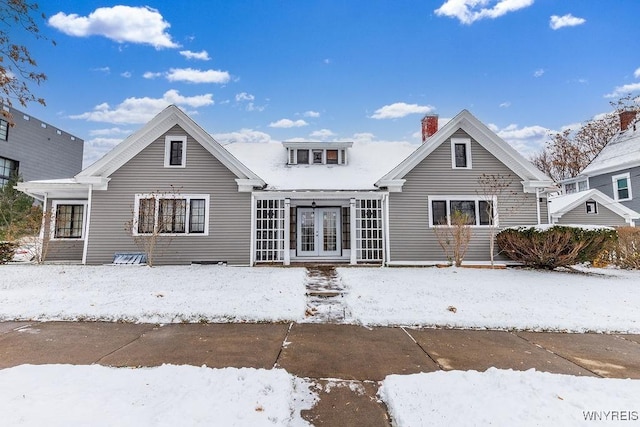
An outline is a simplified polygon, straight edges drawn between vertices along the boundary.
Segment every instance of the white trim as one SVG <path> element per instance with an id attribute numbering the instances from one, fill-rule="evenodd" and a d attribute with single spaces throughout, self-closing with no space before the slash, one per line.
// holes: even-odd
<path id="1" fill-rule="evenodd" d="M 256 216 L 256 209 L 257 209 L 255 193 L 252 193 L 251 202 L 251 223 L 250 250 L 249 265 L 254 267 L 255 263 L 255 253 L 257 233 Z"/>
<path id="2" fill-rule="evenodd" d="M 432 202 L 435 201 L 446 201 L 446 213 L 448 224 L 447 226 L 450 226 L 450 217 L 451 219 L 450 204 L 451 201 L 471 201 L 475 202 L 476 225 L 469 225 L 473 228 L 487 228 L 492 226 L 497 227 L 499 226 L 498 202 L 496 196 L 489 197 L 476 195 L 472 196 L 468 195 L 428 195 L 428 208 L 429 228 L 438 227 L 442 226 L 433 223 Z M 479 201 L 492 202 L 494 215 L 489 224 L 480 225 L 480 210 Z"/>
<path id="3" fill-rule="evenodd" d="M 451 153 L 451 157 L 452 169 L 472 169 L 471 143 L 471 138 L 456 138 L 452 137 L 450 143 Z M 456 164 L 455 145 L 464 145 L 465 147 L 466 166 L 457 166 Z"/>
<path id="4" fill-rule="evenodd" d="M 187 141 L 187 135 L 180 135 L 176 136 L 172 135 L 165 135 L 165 143 L 164 166 L 166 168 L 186 168 Z M 182 142 L 181 165 L 171 165 L 170 161 L 171 159 L 171 143 L 175 141 L 176 142 Z"/>
<path id="5" fill-rule="evenodd" d="M 290 247 L 290 220 L 291 222 L 290 213 L 291 201 L 288 197 L 284 201 L 284 246 L 283 261 L 283 265 L 287 266 L 290 265 L 291 260 Z"/>
<path id="6" fill-rule="evenodd" d="M 91 212 L 93 192 L 93 185 L 90 184 L 89 188 L 88 195 L 86 210 L 86 224 L 85 228 L 86 238 L 84 239 L 82 259 L 82 265 L 86 265 L 88 250 L 89 237 Z"/>
<path id="7" fill-rule="evenodd" d="M 628 201 L 633 199 L 631 181 L 629 172 L 625 173 L 612 176 L 612 180 L 614 200 L 619 201 Z M 623 199 L 619 198 L 619 193 L 618 180 L 622 179 L 626 179 L 627 183 L 628 197 Z"/>
<path id="8" fill-rule="evenodd" d="M 383 248 L 382 265 L 384 266 L 390 258 L 390 254 L 389 247 L 390 249 L 389 232 L 389 197 L 386 193 L 382 200 L 382 217 Z"/>
<path id="9" fill-rule="evenodd" d="M 52 200 L 52 213 L 50 223 L 50 241 L 80 241 L 84 239 L 86 234 L 87 205 L 87 200 Z M 56 228 L 57 206 L 65 206 L 67 205 L 83 205 L 83 215 L 81 231 L 81 237 L 75 238 L 56 237 Z"/>
<path id="10" fill-rule="evenodd" d="M 161 236 L 209 236 L 210 194 L 174 194 L 152 193 L 146 193 L 144 194 L 135 194 L 135 199 L 132 226 L 131 232 L 133 236 L 147 236 L 153 233 L 139 233 L 138 229 L 139 207 L 141 199 L 155 199 L 154 220 L 155 227 L 157 224 L 160 204 L 160 200 L 165 199 L 182 199 L 186 201 L 185 214 L 185 233 L 160 233 Z M 190 221 L 190 201 L 193 199 L 205 199 L 205 220 L 203 233 L 189 233 Z"/>
<path id="11" fill-rule="evenodd" d="M 355 191 L 264 191 L 262 192 L 253 192 L 254 196 L 259 200 L 280 199 L 290 198 L 292 200 L 333 200 L 347 201 L 352 198 L 363 199 L 382 199 L 386 193 L 381 191 L 365 191 L 361 192 Z"/>
<path id="12" fill-rule="evenodd" d="M 357 252 L 356 248 L 357 242 L 356 233 L 357 235 L 356 224 L 356 198 L 351 198 L 349 202 L 350 214 L 350 265 L 357 265 Z"/>

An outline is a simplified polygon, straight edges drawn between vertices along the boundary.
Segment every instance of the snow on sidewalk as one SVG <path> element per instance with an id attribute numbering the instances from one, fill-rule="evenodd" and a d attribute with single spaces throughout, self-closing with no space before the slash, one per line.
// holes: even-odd
<path id="1" fill-rule="evenodd" d="M 402 376 L 390 375 L 383 382 L 379 395 L 386 404 L 394 424 L 399 427 L 410 426 L 446 426 L 450 425 L 471 426 L 553 426 L 616 425 L 636 424 L 640 419 L 640 407 L 637 400 L 640 395 L 640 380 L 605 379 L 544 373 L 531 370 L 525 372 L 491 368 L 484 372 L 470 371 L 458 371 L 426 373 Z"/>
<path id="2" fill-rule="evenodd" d="M 338 272 L 346 288 L 345 301 L 352 318 L 347 321 L 367 325 L 408 325 L 468 328 L 545 330 L 580 332 L 592 331 L 640 333 L 640 272 L 611 269 L 588 269 L 600 275 L 591 275 L 553 271 L 538 271 L 523 269 L 432 268 L 384 268 L 370 269 L 339 268 Z"/>
<path id="3" fill-rule="evenodd" d="M 16 265 L 0 266 L 0 320 L 91 320 L 163 323 L 198 322 L 233 322 L 294 321 L 305 318 L 305 268 L 250 268 L 200 265 L 147 267 L 139 266 Z"/>
<path id="4" fill-rule="evenodd" d="M 3 425 L 20 426 L 209 426 L 217 425 L 232 426 L 303 426 L 310 425 L 300 417 L 300 411 L 312 407 L 318 397 L 309 390 L 310 383 L 295 377 L 280 369 L 268 370 L 237 368 L 214 369 L 203 367 L 165 365 L 154 368 L 112 368 L 95 365 L 86 366 L 58 365 L 22 365 L 17 367 L 0 370 L 0 409 Z"/>

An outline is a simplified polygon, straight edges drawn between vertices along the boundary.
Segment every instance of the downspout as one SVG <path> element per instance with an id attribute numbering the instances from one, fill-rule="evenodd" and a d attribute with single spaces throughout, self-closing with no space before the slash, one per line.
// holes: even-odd
<path id="1" fill-rule="evenodd" d="M 92 202 L 93 184 L 89 184 L 87 205 L 86 220 L 84 234 L 84 240 L 82 260 L 82 265 L 86 265 L 87 259 L 88 250 L 89 234 L 91 218 Z"/>
<path id="2" fill-rule="evenodd" d="M 536 197 L 537 217 L 537 224 L 540 225 L 541 223 L 541 217 L 540 198 L 540 188 L 538 187 L 536 187 Z"/>

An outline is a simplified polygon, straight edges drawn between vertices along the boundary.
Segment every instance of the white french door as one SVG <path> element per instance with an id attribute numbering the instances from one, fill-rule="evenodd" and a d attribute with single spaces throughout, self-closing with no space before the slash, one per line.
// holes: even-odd
<path id="1" fill-rule="evenodd" d="M 297 252 L 298 256 L 315 256 L 319 257 L 330 256 L 341 256 L 340 212 L 340 208 L 299 208 L 297 210 L 298 214 L 297 223 Z"/>

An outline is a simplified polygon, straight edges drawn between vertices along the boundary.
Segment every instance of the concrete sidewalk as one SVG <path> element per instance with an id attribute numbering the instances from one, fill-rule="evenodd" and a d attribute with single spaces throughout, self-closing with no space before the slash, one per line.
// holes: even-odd
<path id="1" fill-rule="evenodd" d="M 99 364 L 111 366 L 156 366 L 166 363 L 175 364 L 204 365 L 215 368 L 229 367 L 282 368 L 294 375 L 312 379 L 317 385 L 320 401 L 313 409 L 302 415 L 314 425 L 369 426 L 389 426 L 386 409 L 376 398 L 379 382 L 391 374 L 407 374 L 440 370 L 485 370 L 492 366 L 504 369 L 526 370 L 532 368 L 546 372 L 614 378 L 640 378 L 640 335 L 611 335 L 398 328 L 366 328 L 352 325 L 320 324 L 177 324 L 165 325 L 88 322 L 0 322 L 0 369 L 23 364 Z"/>

